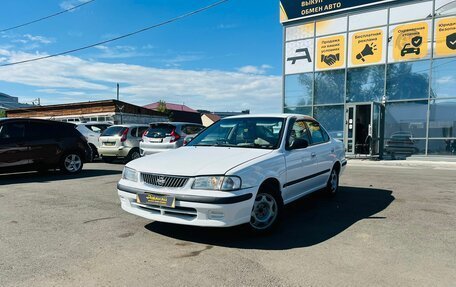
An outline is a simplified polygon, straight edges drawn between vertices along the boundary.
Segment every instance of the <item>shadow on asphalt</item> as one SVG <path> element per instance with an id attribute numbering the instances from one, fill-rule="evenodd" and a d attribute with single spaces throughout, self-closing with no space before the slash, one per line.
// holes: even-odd
<path id="1" fill-rule="evenodd" d="M 89 169 L 83 169 L 79 174 L 71 175 L 63 174 L 59 171 L 49 171 L 44 173 L 36 172 L 27 172 L 10 174 L 6 174 L 0 175 L 0 185 L 17 184 L 26 183 L 30 183 L 41 182 L 39 183 L 47 182 L 67 180 L 76 179 L 80 179 L 111 175 L 121 174 L 123 172 L 120 170 L 111 170 Z"/>
<path id="2" fill-rule="evenodd" d="M 339 234 L 360 220 L 368 219 L 382 220 L 386 218 L 373 216 L 388 207 L 395 198 L 391 195 L 393 191 L 380 189 L 351 187 L 340 187 L 338 195 L 334 198 L 328 198 L 321 193 L 317 193 L 303 198 L 286 206 L 285 213 L 281 225 L 271 234 L 264 236 L 254 236 L 245 231 L 244 227 L 224 228 L 206 228 L 176 225 L 157 222 L 150 223 L 144 227 L 153 232 L 176 239 L 210 245 L 246 249 L 281 250 L 312 246 L 323 242 Z"/>

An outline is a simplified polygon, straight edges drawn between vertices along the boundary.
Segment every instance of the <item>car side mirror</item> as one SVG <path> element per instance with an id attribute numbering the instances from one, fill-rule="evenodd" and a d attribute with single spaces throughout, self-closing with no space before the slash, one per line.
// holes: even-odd
<path id="1" fill-rule="evenodd" d="M 297 138 L 299 139 L 294 139 L 292 143 L 291 144 L 290 148 L 291 150 L 298 149 L 303 149 L 308 147 L 309 145 L 308 141 L 304 139 L 301 139 Z"/>
<path id="2" fill-rule="evenodd" d="M 184 146 L 191 142 L 194 138 L 195 137 L 186 137 L 184 140 L 183 146 L 184 144 Z"/>

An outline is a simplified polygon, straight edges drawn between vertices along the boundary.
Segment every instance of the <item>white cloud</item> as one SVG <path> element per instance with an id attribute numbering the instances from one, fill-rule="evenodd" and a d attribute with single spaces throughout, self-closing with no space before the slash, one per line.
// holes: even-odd
<path id="1" fill-rule="evenodd" d="M 58 5 L 64 10 L 67 10 L 72 8 L 82 3 L 86 2 L 86 0 L 67 0 L 62 2 Z M 72 11 L 74 11 L 73 9 Z"/>
<path id="2" fill-rule="evenodd" d="M 114 64 L 85 60 L 72 56 L 60 56 L 51 59 L 13 66 L 0 67 L 0 77 L 1 81 L 35 87 L 39 92 L 49 94 L 43 99 L 43 103 L 74 102 L 78 101 L 106 99 L 115 97 L 115 85 L 118 81 L 121 86 L 121 99 L 139 105 L 143 105 L 163 99 L 168 102 L 184 103 L 196 109 L 205 109 L 222 111 L 230 110 L 250 109 L 255 112 L 279 112 L 281 108 L 281 78 L 277 76 L 270 76 L 254 73 L 231 72 L 215 70 L 198 70 L 164 69 L 125 64 Z M 0 56 L 7 58 L 9 62 L 24 60 L 38 56 L 28 53 L 0 50 Z M 256 68 L 265 70 L 270 67 L 264 65 Z M 4 91 L 13 95 L 15 91 Z"/>
<path id="3" fill-rule="evenodd" d="M 247 65 L 237 69 L 237 71 L 242 73 L 249 74 L 253 74 L 262 75 L 267 73 L 267 70 L 271 69 L 272 67 L 268 65 L 264 65 L 258 66 Z"/>
<path id="4" fill-rule="evenodd" d="M 128 58 L 144 56 L 148 56 L 148 54 L 137 50 L 136 47 L 132 46 L 122 46 L 124 45 L 111 46 L 100 45 L 94 47 L 102 52 L 101 53 L 94 56 L 95 58 L 106 59 L 113 59 Z"/>
<path id="5" fill-rule="evenodd" d="M 446 76 L 439 78 L 435 81 L 439 84 L 446 84 L 454 81 L 454 80 L 453 76 Z"/>

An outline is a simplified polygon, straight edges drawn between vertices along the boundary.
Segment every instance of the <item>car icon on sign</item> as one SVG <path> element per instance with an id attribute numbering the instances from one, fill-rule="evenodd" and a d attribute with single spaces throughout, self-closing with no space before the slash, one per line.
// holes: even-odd
<path id="1" fill-rule="evenodd" d="M 401 51 L 401 57 L 403 57 L 407 54 L 414 54 L 419 55 L 420 53 L 420 48 L 418 47 L 413 47 L 410 43 L 406 43 L 408 44 L 405 44 Z"/>

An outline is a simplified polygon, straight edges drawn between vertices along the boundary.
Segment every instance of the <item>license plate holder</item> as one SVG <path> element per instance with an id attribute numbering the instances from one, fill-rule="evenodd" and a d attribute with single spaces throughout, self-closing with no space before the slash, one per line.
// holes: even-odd
<path id="1" fill-rule="evenodd" d="M 168 207 L 173 208 L 175 208 L 175 197 L 169 196 L 159 195 L 150 193 L 147 193 L 143 194 L 137 194 L 137 198 L 136 199 L 137 203 L 149 205 L 155 205 Z"/>
<path id="2" fill-rule="evenodd" d="M 148 140 L 152 143 L 162 143 L 163 141 L 163 139 L 161 138 L 152 138 Z"/>

